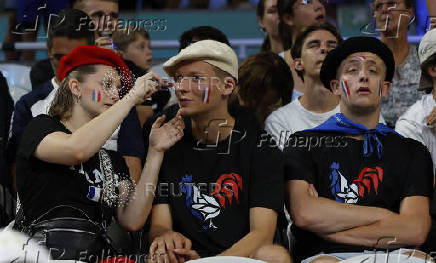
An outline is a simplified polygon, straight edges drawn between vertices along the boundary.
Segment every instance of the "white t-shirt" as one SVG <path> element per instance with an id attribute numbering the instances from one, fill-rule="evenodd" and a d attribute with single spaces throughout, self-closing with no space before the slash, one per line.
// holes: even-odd
<path id="1" fill-rule="evenodd" d="M 301 104 L 299 99 L 295 99 L 294 101 L 278 109 L 269 115 L 265 122 L 265 130 L 272 135 L 278 144 L 280 149 L 283 150 L 283 148 L 290 135 L 298 131 L 300 131 L 313 128 L 320 125 L 333 115 L 340 112 L 339 105 L 331 111 L 323 113 L 316 113 L 306 110 Z"/>
<path id="2" fill-rule="evenodd" d="M 424 96 L 414 104 L 400 117 L 396 123 L 395 130 L 403 136 L 417 140 L 424 144 L 428 149 L 431 154 L 433 162 L 433 167 L 436 168 L 436 125 L 427 126 L 426 119 L 431 112 L 436 106 L 436 103 L 433 97 L 433 94 L 422 95 Z"/>

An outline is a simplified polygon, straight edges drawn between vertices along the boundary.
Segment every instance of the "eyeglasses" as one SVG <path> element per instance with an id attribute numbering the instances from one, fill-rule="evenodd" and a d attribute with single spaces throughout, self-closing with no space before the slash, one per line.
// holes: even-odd
<path id="1" fill-rule="evenodd" d="M 62 57 L 66 56 L 66 54 L 54 54 L 49 58 L 52 58 L 53 60 L 53 58 L 59 61 L 60 61 Z"/>

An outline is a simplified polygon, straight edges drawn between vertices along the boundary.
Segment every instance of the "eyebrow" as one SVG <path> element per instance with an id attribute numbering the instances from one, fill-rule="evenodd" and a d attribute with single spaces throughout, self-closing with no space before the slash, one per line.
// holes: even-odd
<path id="1" fill-rule="evenodd" d="M 347 62 L 349 63 L 353 63 L 351 64 L 359 63 L 362 61 L 356 58 L 352 58 L 352 59 Z M 376 61 L 371 59 L 366 59 L 365 62 L 366 63 L 373 65 L 377 65 Z"/>

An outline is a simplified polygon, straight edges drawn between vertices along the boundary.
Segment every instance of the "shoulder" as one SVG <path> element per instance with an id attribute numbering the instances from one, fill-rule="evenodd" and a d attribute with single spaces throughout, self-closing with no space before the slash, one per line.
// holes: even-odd
<path id="1" fill-rule="evenodd" d="M 279 108 L 273 112 L 268 116 L 267 121 L 282 120 L 288 120 L 291 116 L 292 118 L 292 113 L 293 113 L 298 110 L 298 99 L 295 100 Z"/>
<path id="2" fill-rule="evenodd" d="M 398 122 L 401 123 L 401 121 L 409 121 L 417 123 L 423 123 L 426 117 L 426 113 L 428 110 L 426 106 L 425 108 L 424 102 L 428 95 L 424 95 L 421 99 L 415 102 L 403 115 L 399 117 Z"/>
<path id="3" fill-rule="evenodd" d="M 36 89 L 32 90 L 32 91 L 24 95 L 18 100 L 17 105 L 28 105 L 29 107 L 36 103 L 37 101 L 45 99 L 50 93 L 53 89 L 54 88 L 50 80 L 42 84 Z"/>

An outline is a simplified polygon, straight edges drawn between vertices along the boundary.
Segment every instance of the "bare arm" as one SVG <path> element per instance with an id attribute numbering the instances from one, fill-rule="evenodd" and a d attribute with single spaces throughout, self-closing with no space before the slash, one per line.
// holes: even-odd
<path id="1" fill-rule="evenodd" d="M 140 229 L 145 222 L 151 209 L 160 168 L 164 156 L 164 152 L 176 143 L 183 135 L 184 123 L 182 118 L 178 116 L 162 126 L 165 116 L 163 115 L 154 122 L 149 139 L 150 143 L 147 157 L 144 169 L 138 183 L 134 189 L 129 189 L 129 185 L 124 184 L 120 184 L 120 194 L 118 210 L 118 221 L 123 227 L 130 231 L 135 231 Z"/>
<path id="2" fill-rule="evenodd" d="M 132 180 L 136 183 L 138 183 L 141 176 L 142 170 L 142 168 L 141 159 L 137 157 L 131 156 L 123 156 L 124 159 L 129 169 L 130 176 Z"/>
<path id="3" fill-rule="evenodd" d="M 309 185 L 306 181 L 300 180 L 290 180 L 286 186 L 290 204 L 290 214 L 296 226 L 318 234 L 325 234 L 338 232 L 357 227 L 371 224 L 394 214 L 386 209 L 374 207 L 360 206 L 349 204 L 340 203 L 326 198 L 314 196 L 313 194 L 309 194 Z"/>
<path id="4" fill-rule="evenodd" d="M 336 242 L 357 245 L 361 245 L 369 247 L 384 248 L 398 248 L 406 246 L 418 246 L 425 242 L 426 238 L 431 226 L 431 220 L 429 212 L 429 198 L 422 196 L 413 196 L 404 198 L 400 207 L 400 214 L 394 214 L 388 217 L 367 226 L 363 226 L 344 231 L 324 236 L 324 238 Z"/>
<path id="5" fill-rule="evenodd" d="M 34 153 L 35 157 L 45 162 L 56 163 L 66 165 L 74 165 L 86 161 L 96 153 L 104 144 L 127 115 L 131 108 L 145 98 L 151 96 L 157 89 L 157 85 L 154 81 L 150 81 L 151 78 L 160 79 L 156 74 L 150 72 L 142 77 L 138 78 L 133 89 L 122 99 L 101 114 L 90 121 L 71 134 L 67 134 L 62 132 L 55 132 L 48 135 L 40 142 Z"/>
<path id="6" fill-rule="evenodd" d="M 184 262 L 184 257 L 177 257 L 174 253 L 174 249 L 185 249 L 191 251 L 192 244 L 190 240 L 181 234 L 172 230 L 172 219 L 170 210 L 170 206 L 167 204 L 160 204 L 153 206 L 152 213 L 151 225 L 150 229 L 149 238 L 151 243 L 149 253 L 153 258 L 157 255 L 163 255 L 164 262 Z"/>
<path id="7" fill-rule="evenodd" d="M 262 246 L 268 244 L 272 244 L 275 232 L 277 220 L 277 214 L 274 210 L 266 208 L 259 207 L 255 207 L 250 209 L 250 232 L 246 235 L 240 240 L 231 247 L 217 256 L 233 256 L 250 257 L 258 249 Z"/>

